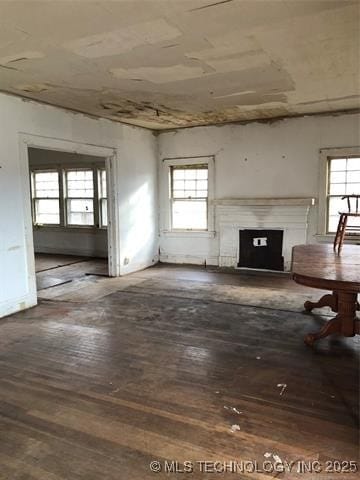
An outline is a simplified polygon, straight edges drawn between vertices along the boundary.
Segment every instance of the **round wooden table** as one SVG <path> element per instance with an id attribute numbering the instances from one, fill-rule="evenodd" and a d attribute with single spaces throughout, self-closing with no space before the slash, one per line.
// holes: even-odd
<path id="1" fill-rule="evenodd" d="M 352 245 L 345 245 L 340 255 L 335 254 L 332 245 L 300 245 L 293 248 L 292 265 L 293 279 L 300 284 L 324 290 L 329 290 L 333 293 L 324 295 L 317 303 L 306 301 L 303 307 L 309 312 L 314 308 L 329 306 L 337 315 L 323 326 L 319 332 L 307 334 L 304 340 L 306 344 L 311 345 L 317 340 L 333 333 L 338 333 L 348 337 L 353 336 L 360 333 L 360 321 L 355 311 L 360 309 L 356 298 L 360 291 L 360 246 Z"/>

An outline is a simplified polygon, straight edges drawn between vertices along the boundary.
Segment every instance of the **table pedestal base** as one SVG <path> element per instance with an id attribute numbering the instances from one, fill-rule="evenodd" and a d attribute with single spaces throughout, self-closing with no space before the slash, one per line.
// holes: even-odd
<path id="1" fill-rule="evenodd" d="M 336 317 L 327 322 L 320 330 L 319 332 L 307 334 L 304 339 L 305 343 L 311 346 L 317 340 L 334 333 L 339 333 L 345 336 L 350 337 L 360 333 L 360 321 L 356 315 L 356 310 L 359 309 L 359 305 L 357 301 L 357 293 L 338 291 L 331 294 L 324 295 L 317 303 L 307 301 L 304 305 L 305 310 L 310 312 L 314 308 L 329 306 L 333 311 L 338 313 Z"/>

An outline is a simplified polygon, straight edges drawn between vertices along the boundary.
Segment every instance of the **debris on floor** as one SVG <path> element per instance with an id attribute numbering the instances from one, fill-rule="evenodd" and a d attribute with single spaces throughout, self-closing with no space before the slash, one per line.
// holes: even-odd
<path id="1" fill-rule="evenodd" d="M 259 360 L 261 359 L 261 356 L 257 356 L 256 359 Z"/>
<path id="2" fill-rule="evenodd" d="M 240 431 L 240 426 L 236 424 L 235 424 L 231 426 L 230 431 L 234 433 L 234 432 L 239 431 Z"/>
<path id="3" fill-rule="evenodd" d="M 280 383 L 276 385 L 278 386 L 276 387 L 281 388 L 280 395 L 281 396 L 282 396 L 284 392 L 287 387 L 287 384 Z"/>
<path id="4" fill-rule="evenodd" d="M 272 457 L 274 461 L 278 463 L 282 463 L 282 460 L 279 455 L 269 452 L 265 452 L 264 455 L 265 458 L 269 458 Z"/>
<path id="5" fill-rule="evenodd" d="M 224 409 L 229 410 L 237 414 L 242 414 L 242 412 L 237 409 L 238 408 L 232 407 L 231 407 L 224 405 Z"/>

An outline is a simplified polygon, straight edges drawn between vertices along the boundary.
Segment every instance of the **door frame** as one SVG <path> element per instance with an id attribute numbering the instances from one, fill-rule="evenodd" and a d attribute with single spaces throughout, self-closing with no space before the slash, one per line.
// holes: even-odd
<path id="1" fill-rule="evenodd" d="M 35 148 L 102 157 L 105 161 L 105 166 L 107 174 L 108 204 L 108 225 L 107 229 L 108 239 L 108 268 L 109 276 L 114 277 L 120 276 L 120 244 L 118 207 L 118 183 L 116 180 L 118 177 L 118 170 L 117 153 L 116 149 L 107 147 L 47 137 L 23 133 L 19 133 L 20 169 L 23 195 L 22 196 L 24 212 L 24 229 L 26 249 L 27 265 L 27 272 L 29 291 L 31 295 L 37 297 L 35 269 L 34 240 L 33 242 L 33 226 L 31 206 L 30 175 L 28 148 L 31 147 Z"/>

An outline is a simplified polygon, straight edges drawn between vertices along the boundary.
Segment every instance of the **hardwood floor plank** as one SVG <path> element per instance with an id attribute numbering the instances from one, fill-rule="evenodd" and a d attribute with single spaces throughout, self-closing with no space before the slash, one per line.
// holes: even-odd
<path id="1" fill-rule="evenodd" d="M 287 280 L 281 279 L 275 289 L 276 300 L 269 309 L 268 301 L 261 303 L 263 293 L 270 303 L 270 279 L 251 277 L 249 291 L 239 292 L 246 287 L 235 275 L 199 271 L 198 269 L 162 267 L 120 279 L 98 278 L 84 286 L 62 293 L 67 300 L 43 301 L 36 307 L 0 321 L 0 466 L 0 479 L 73 480 L 142 480 L 189 476 L 179 473 L 152 473 L 148 467 L 152 460 L 181 462 L 189 460 L 264 462 L 264 454 L 276 455 L 288 462 L 340 460 L 358 460 L 359 376 L 359 338 L 325 339 L 312 350 L 302 343 L 304 333 L 326 319 L 320 315 L 305 315 L 297 311 L 275 308 L 284 291 L 292 292 Z M 271 472 L 257 471 L 238 474 L 217 474 L 218 478 L 247 478 L 263 480 L 273 478 L 314 480 L 311 476 L 296 472 Z M 239 301 L 250 293 L 256 296 L 256 306 L 240 305 Z M 201 480 L 214 478 L 214 474 L 196 471 L 188 477 Z M 317 480 L 331 478 L 323 472 L 315 475 Z M 291 301 L 293 306 L 300 297 L 295 295 Z M 232 425 L 238 425 L 241 430 L 231 431 Z M 230 293 L 223 303 L 220 295 Z M 347 474 L 345 478 L 352 480 L 353 474 Z M 187 278 L 193 282 L 186 287 Z"/>

